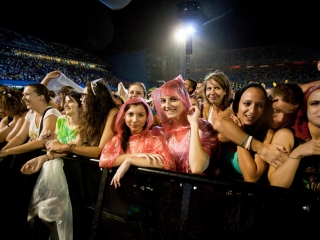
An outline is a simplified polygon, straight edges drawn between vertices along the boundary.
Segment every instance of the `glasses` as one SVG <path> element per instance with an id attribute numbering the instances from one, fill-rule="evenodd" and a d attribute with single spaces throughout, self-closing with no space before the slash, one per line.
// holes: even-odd
<path id="1" fill-rule="evenodd" d="M 93 81 L 91 81 L 91 88 L 94 95 L 96 96 L 96 92 L 94 91 L 94 87 L 98 86 L 97 85 L 97 82 L 103 79 L 101 78 L 98 79 Z"/>

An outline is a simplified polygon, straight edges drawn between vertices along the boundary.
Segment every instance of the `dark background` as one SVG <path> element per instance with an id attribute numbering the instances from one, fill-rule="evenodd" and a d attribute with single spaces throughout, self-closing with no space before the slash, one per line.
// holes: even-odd
<path id="1" fill-rule="evenodd" d="M 133 0 L 124 8 L 117 10 L 113 10 L 97 0 L 84 0 L 80 1 L 70 0 L 44 1 L 40 2 L 32 0 L 26 1 L 16 0 L 18 1 L 1 1 L 0 27 L 9 28 L 23 33 L 41 37 L 51 41 L 55 41 L 80 47 L 102 55 L 116 54 L 120 51 L 127 51 L 138 50 L 150 47 L 163 54 L 169 53 L 175 45 L 172 36 L 175 28 L 179 22 L 176 7 L 177 0 Z M 199 26 L 197 34 L 194 38 L 195 49 L 205 51 L 241 48 L 292 43 L 307 43 L 317 41 L 318 30 L 317 21 L 319 9 L 315 1 L 273 1 L 233 0 L 199 0 L 200 8 L 197 21 Z"/>

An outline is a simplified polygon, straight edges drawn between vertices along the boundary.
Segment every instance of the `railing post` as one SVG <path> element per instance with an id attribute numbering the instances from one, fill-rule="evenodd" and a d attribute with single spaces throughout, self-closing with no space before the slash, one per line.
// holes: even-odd
<path id="1" fill-rule="evenodd" d="M 183 192 L 181 208 L 180 225 L 180 227 L 181 239 L 185 239 L 187 228 L 186 230 L 188 220 L 189 208 L 190 202 L 190 198 L 192 187 L 192 185 L 188 183 L 184 183 L 183 186 Z"/>
<path id="2" fill-rule="evenodd" d="M 105 168 L 101 171 L 103 171 L 101 178 L 100 186 L 94 213 L 92 225 L 91 229 L 91 233 L 90 240 L 94 240 L 96 236 L 98 225 L 101 217 L 102 207 L 102 202 L 105 194 L 105 190 L 106 182 L 108 174 L 108 170 L 109 169 Z"/>

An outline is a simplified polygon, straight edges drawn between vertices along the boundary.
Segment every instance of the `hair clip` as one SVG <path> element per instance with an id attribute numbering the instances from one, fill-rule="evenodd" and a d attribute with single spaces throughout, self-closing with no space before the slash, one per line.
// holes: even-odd
<path id="1" fill-rule="evenodd" d="M 100 79 L 97 79 L 93 81 L 91 81 L 91 88 L 94 95 L 96 96 L 96 92 L 94 91 L 94 87 L 98 86 L 97 85 L 97 82 L 101 80 L 103 80 L 103 78 L 98 78 Z"/>

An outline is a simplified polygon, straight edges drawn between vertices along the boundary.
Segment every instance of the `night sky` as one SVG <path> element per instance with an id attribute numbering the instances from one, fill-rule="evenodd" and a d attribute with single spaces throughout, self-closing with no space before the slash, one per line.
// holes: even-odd
<path id="1" fill-rule="evenodd" d="M 97 0 L 85 0 L 81 1 L 69 0 L 45 1 L 41 2 L 32 0 L 28 1 L 16 0 L 18 1 L 1 1 L 0 6 L 1 11 L 0 18 L 0 27 L 10 28 L 26 34 L 42 37 L 48 40 L 64 43 L 84 48 L 101 55 L 115 54 L 121 51 L 132 51 L 150 47 L 163 54 L 170 53 L 177 44 L 172 38 L 174 30 L 180 22 L 176 9 L 176 0 L 133 0 L 124 8 L 117 10 L 113 10 Z M 317 18 L 319 10 L 316 1 L 305 1 L 301 2 L 293 1 L 221 0 L 200 0 L 200 9 L 197 16 L 198 32 L 193 38 L 193 51 L 203 51 L 220 50 L 292 43 L 309 43 L 317 40 Z"/>

